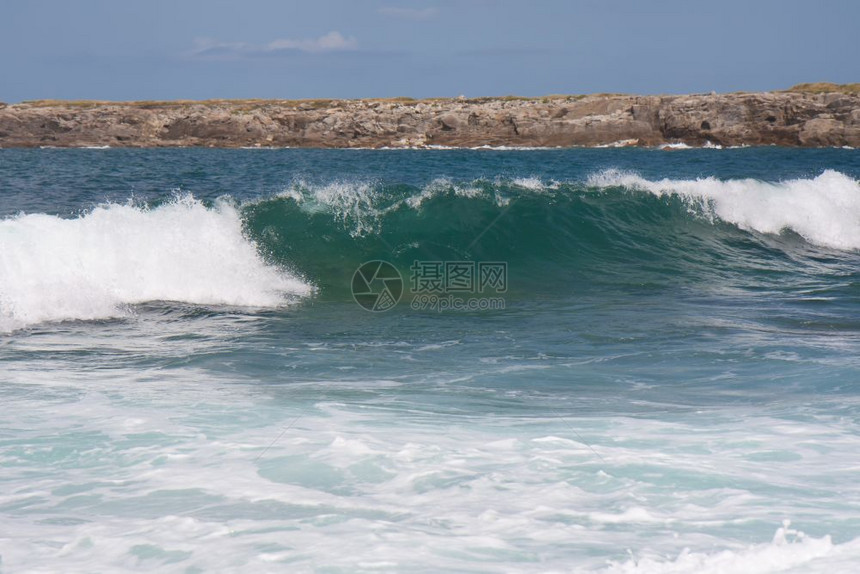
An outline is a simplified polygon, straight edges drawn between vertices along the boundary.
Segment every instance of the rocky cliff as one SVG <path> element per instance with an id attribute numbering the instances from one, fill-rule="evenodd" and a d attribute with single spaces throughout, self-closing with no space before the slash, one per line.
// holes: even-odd
<path id="1" fill-rule="evenodd" d="M 530 146 L 660 145 L 666 143 L 684 143 L 695 147 L 710 142 L 718 145 L 845 146 L 860 147 L 860 92 L 842 86 L 813 90 L 796 89 L 784 92 L 649 96 L 613 95 L 560 96 L 532 99 L 523 98 L 348 100 L 230 100 L 122 103 L 86 101 L 81 102 L 39 101 L 0 106 L 0 147 L 58 146 L 169 147 L 197 146 L 218 147 L 264 146 L 289 147 Z"/>

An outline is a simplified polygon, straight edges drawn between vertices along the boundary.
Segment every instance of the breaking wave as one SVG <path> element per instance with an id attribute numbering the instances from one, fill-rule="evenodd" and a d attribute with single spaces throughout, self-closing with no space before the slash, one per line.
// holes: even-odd
<path id="1" fill-rule="evenodd" d="M 508 262 L 511 276 L 511 296 L 592 289 L 697 285 L 731 289 L 815 289 L 824 275 L 841 277 L 834 288 L 851 287 L 857 278 L 857 252 L 860 248 L 860 182 L 833 170 L 812 178 L 770 182 L 747 179 L 649 180 L 635 173 L 607 169 L 578 182 L 547 181 L 538 177 L 488 178 L 465 181 L 438 179 L 422 186 L 372 181 L 293 182 L 280 193 L 238 205 L 227 197 L 209 204 L 188 196 L 174 197 L 157 205 L 107 204 L 70 219 L 43 214 L 22 214 L 0 221 L 0 330 L 6 331 L 39 322 L 124 316 L 134 311 L 129 306 L 149 301 L 175 301 L 204 305 L 275 307 L 316 292 L 325 297 L 349 297 L 350 276 L 363 261 L 385 258 L 407 274 L 414 260 L 479 260 Z"/>
<path id="2" fill-rule="evenodd" d="M 195 304 L 268 307 L 280 305 L 292 297 L 310 294 L 311 286 L 297 277 L 267 264 L 258 252 L 257 246 L 243 234 L 239 211 L 227 202 L 208 207 L 190 197 L 181 197 L 152 209 L 131 205 L 103 205 L 77 218 L 66 219 L 44 214 L 19 215 L 0 222 L 0 330 L 9 331 L 39 322 L 117 317 L 129 314 L 129 305 L 151 301 L 175 301 Z"/>
<path id="3" fill-rule="evenodd" d="M 860 182 L 839 172 L 828 170 L 813 179 L 797 179 L 779 182 L 766 182 L 749 179 L 722 181 L 711 177 L 694 180 L 665 180 L 651 181 L 632 173 L 610 170 L 591 176 L 587 185 L 602 188 L 620 187 L 633 190 L 642 190 L 659 196 L 674 195 L 681 197 L 706 214 L 736 225 L 742 229 L 774 234 L 789 230 L 799 234 L 811 243 L 832 248 L 850 250 L 860 249 Z"/>

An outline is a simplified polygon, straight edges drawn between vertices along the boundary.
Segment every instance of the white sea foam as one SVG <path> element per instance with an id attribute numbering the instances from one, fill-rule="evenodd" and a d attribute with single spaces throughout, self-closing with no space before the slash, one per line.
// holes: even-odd
<path id="1" fill-rule="evenodd" d="M 675 143 L 667 143 L 659 145 L 657 149 L 665 149 L 678 150 L 695 149 L 685 143 L 681 142 L 677 142 Z"/>
<path id="2" fill-rule="evenodd" d="M 210 371 L 184 368 L 153 373 L 115 369 L 77 372 L 6 372 L 8 425 L 22 436 L 0 450 L 7 471 L 0 506 L 12 510 L 0 535 L 0 555 L 9 571 L 47 571 L 59 563 L 63 572 L 222 571 L 227 563 L 237 571 L 364 570 L 359 564 L 390 562 L 394 571 L 677 573 L 853 572 L 860 553 L 851 506 L 857 498 L 854 427 L 852 420 L 824 418 L 805 422 L 763 416 L 734 408 L 672 421 L 622 416 L 562 420 L 536 405 L 537 417 L 470 413 L 469 419 L 428 413 L 426 408 L 403 410 L 370 406 L 393 392 L 388 383 L 368 402 L 356 401 L 356 392 L 370 392 L 376 380 L 308 382 L 276 402 L 258 381 L 244 384 Z M 781 516 L 806 513 L 803 524 L 821 533 L 806 538 L 785 525 L 771 538 Z M 299 408 L 301 393 L 326 399 Z M 801 496 L 784 496 L 802 485 L 815 485 Z M 331 357 L 347 352 L 342 346 L 330 348 Z"/>
<path id="3" fill-rule="evenodd" d="M 721 180 L 711 177 L 692 180 L 663 179 L 654 181 L 646 179 L 635 173 L 616 170 L 607 170 L 588 177 L 587 185 L 598 188 L 619 187 L 649 192 L 658 196 L 677 195 L 698 208 L 704 209 L 706 214 L 734 224 L 743 229 L 775 234 L 787 229 L 794 231 L 811 243 L 832 248 L 851 250 L 860 249 L 860 182 L 840 172 L 827 170 L 815 178 L 768 182 L 751 179 Z"/>
<path id="4" fill-rule="evenodd" d="M 716 150 L 729 149 L 735 149 L 748 146 L 730 146 L 729 148 L 725 148 L 720 144 L 716 144 L 707 139 L 701 146 L 694 146 L 681 142 L 665 143 L 657 146 L 658 149 L 667 150 L 681 150 L 704 149 L 712 149 Z"/>
<path id="5" fill-rule="evenodd" d="M 189 195 L 153 209 L 113 204 L 101 206 L 77 218 L 67 219 L 45 214 L 18 215 L 0 222 L 0 331 L 8 331 L 41 322 L 79 319 L 84 320 L 122 316 L 128 313 L 128 305 L 150 301 L 167 300 L 191 303 L 245 306 L 276 306 L 285 303 L 285 296 L 301 296 L 309 293 L 312 287 L 297 278 L 266 264 L 258 253 L 255 245 L 243 235 L 240 216 L 237 209 L 224 201 L 209 209 Z"/>
<path id="6" fill-rule="evenodd" d="M 637 146 L 639 141 L 638 139 L 625 139 L 623 140 L 618 140 L 607 144 L 603 144 L 592 146 L 595 148 L 615 148 L 630 147 Z"/>
<path id="7" fill-rule="evenodd" d="M 674 558 L 666 559 L 658 555 L 632 559 L 622 563 L 614 563 L 603 572 L 607 574 L 677 574 L 693 572 L 700 574 L 744 573 L 749 574 L 766 574 L 782 572 L 832 573 L 854 571 L 850 564 L 860 558 L 860 538 L 840 545 L 833 543 L 829 535 L 820 538 L 808 537 L 801 532 L 789 528 L 790 522 L 786 520 L 783 527 L 778 529 L 772 542 L 752 545 L 742 549 L 707 552 L 694 552 L 686 549 Z"/>
<path id="8" fill-rule="evenodd" d="M 562 149 L 562 146 L 514 146 L 502 145 L 496 146 L 486 145 L 470 147 L 467 149 L 476 150 L 505 151 L 535 151 L 551 149 Z"/>

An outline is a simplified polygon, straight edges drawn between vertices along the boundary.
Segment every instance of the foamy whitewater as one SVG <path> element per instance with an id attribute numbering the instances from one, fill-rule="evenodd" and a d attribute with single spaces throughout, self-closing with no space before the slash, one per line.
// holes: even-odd
<path id="1" fill-rule="evenodd" d="M 634 173 L 607 170 L 589 177 L 587 184 L 602 188 L 621 187 L 649 192 L 657 195 L 674 194 L 703 209 L 706 213 L 747 230 L 753 230 L 764 233 L 777 234 L 785 230 L 792 230 L 812 243 L 839 249 L 860 249 L 860 181 L 834 170 L 826 170 L 816 177 L 773 182 L 744 179 L 724 181 L 711 177 L 688 180 L 663 179 L 651 182 Z"/>
<path id="2" fill-rule="evenodd" d="M 0 330 L 6 331 L 46 321 L 119 317 L 127 315 L 131 304 L 155 301 L 174 301 L 201 304 L 269 307 L 287 303 L 286 296 L 309 295 L 312 287 L 286 272 L 265 264 L 254 243 L 244 236 L 238 211 L 224 201 L 209 209 L 188 195 L 152 209 L 118 204 L 100 206 L 72 220 L 43 214 L 22 214 L 0 222 L 0 276 L 5 279 L 0 286 Z"/>
<path id="3" fill-rule="evenodd" d="M 860 560 L 860 162 L 857 150 L 689 149 L 679 152 L 621 149 L 512 150 L 0 150 L 0 572 L 361 572 L 854 573 Z M 417 262 L 505 263 L 507 288 L 452 285 L 438 296 L 502 299 L 505 305 L 467 310 L 429 308 L 414 276 Z M 358 266 L 375 259 L 390 262 L 402 278 L 403 295 L 391 310 L 367 312 L 353 295 Z"/>

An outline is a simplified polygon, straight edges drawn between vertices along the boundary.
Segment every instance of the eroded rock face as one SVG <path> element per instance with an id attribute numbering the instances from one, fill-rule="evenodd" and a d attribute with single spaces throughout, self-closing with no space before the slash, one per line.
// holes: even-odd
<path id="1" fill-rule="evenodd" d="M 540 146 L 655 145 L 678 142 L 696 146 L 708 142 L 721 145 L 860 146 L 860 94 L 775 92 L 771 93 L 652 96 L 603 95 L 560 97 L 527 100 L 506 98 L 405 101 L 389 100 L 165 102 L 161 103 L 37 102 L 0 106 L 0 147 L 58 146 L 169 147 L 201 146 L 216 147 L 265 146 L 315 147 L 502 146 Z"/>

